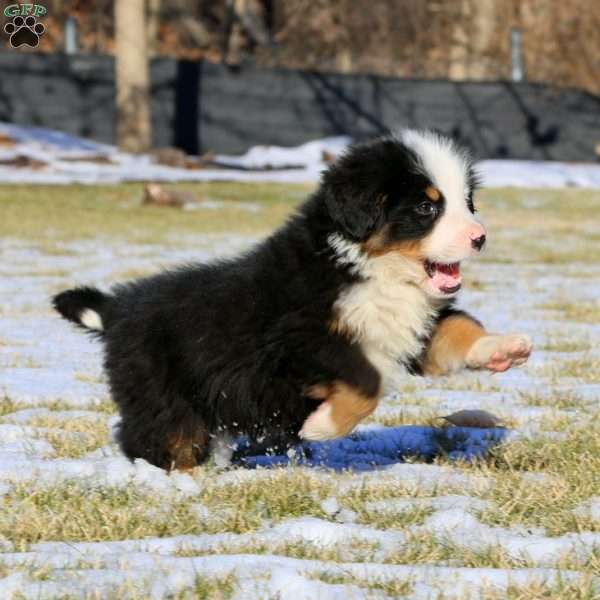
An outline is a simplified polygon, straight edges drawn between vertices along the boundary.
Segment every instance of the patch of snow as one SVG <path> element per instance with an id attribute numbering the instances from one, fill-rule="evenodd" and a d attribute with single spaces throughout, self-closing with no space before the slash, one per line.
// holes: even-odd
<path id="1" fill-rule="evenodd" d="M 505 187 L 536 188 L 563 188 L 570 187 L 593 188 L 600 188 L 600 165 L 591 163 L 571 163 L 548 161 L 509 160 L 485 160 L 477 163 L 477 168 L 486 187 L 494 188 Z"/>
<path id="2" fill-rule="evenodd" d="M 273 527 L 272 532 L 276 537 L 286 540 L 307 542 L 319 547 L 334 547 L 338 545 L 347 543 L 353 540 L 376 543 L 387 550 L 397 548 L 406 541 L 406 536 L 400 532 L 380 531 L 362 525 L 333 523 L 309 516 L 295 519 L 289 519 Z"/>
<path id="3" fill-rule="evenodd" d="M 266 597 L 281 600 L 365 600 L 375 597 L 355 585 L 333 585 L 306 578 L 293 569 L 279 568 L 273 571 L 266 590 L 268 595 Z"/>
<path id="4" fill-rule="evenodd" d="M 103 556 L 104 568 L 77 570 L 77 566 L 84 557 L 75 553 L 68 555 L 49 555 L 46 562 L 39 562 L 39 556 L 24 552 L 22 557 L 17 554 L 0 554 L 0 564 L 11 564 L 54 566 L 56 570 L 51 572 L 47 580 L 33 583 L 24 575 L 2 586 L 6 580 L 0 580 L 0 591 L 16 590 L 34 593 L 36 598 L 54 598 L 59 590 L 64 594 L 69 592 L 83 597 L 94 592 L 106 595 L 116 587 L 134 583 L 138 594 L 144 595 L 144 589 L 150 598 L 161 598 L 181 592 L 192 587 L 196 577 L 240 577 L 242 581 L 261 579 L 273 573 L 282 573 L 274 579 L 276 587 L 296 573 L 302 577 L 325 573 L 334 577 L 354 577 L 359 580 L 385 582 L 409 581 L 421 592 L 443 593 L 444 598 L 484 597 L 491 592 L 498 594 L 505 592 L 509 586 L 523 586 L 534 583 L 549 585 L 579 581 L 580 576 L 577 572 L 541 568 L 527 569 L 456 568 L 425 565 L 398 565 L 363 563 L 337 563 L 289 558 L 271 555 L 252 555 L 248 554 L 190 557 L 179 557 L 134 553 L 124 556 Z M 299 579 L 293 578 L 294 585 L 298 585 Z"/>
<path id="5" fill-rule="evenodd" d="M 580 503 L 575 507 L 574 512 L 577 516 L 583 517 L 592 520 L 592 521 L 600 523 L 600 496 L 594 496 Z"/>
<path id="6" fill-rule="evenodd" d="M 132 485 L 158 493 L 178 495 L 182 497 L 197 495 L 200 490 L 197 483 L 191 476 L 181 473 L 176 473 L 170 476 L 164 470 L 154 466 L 141 459 L 137 459 L 132 463 L 120 454 L 118 456 L 92 457 L 88 456 L 80 459 L 61 459 L 47 460 L 30 455 L 29 451 L 5 451 L 0 445 L 0 481 L 43 484 L 50 485 L 75 480 L 83 485 L 117 487 Z M 35 441 L 39 442 L 44 440 L 27 440 L 26 448 Z M 44 452 L 49 449 L 45 445 L 39 449 Z"/>
<path id="7" fill-rule="evenodd" d="M 349 481 L 344 481 L 339 484 L 338 494 L 342 495 L 348 491 L 358 489 L 365 485 L 374 484 L 383 487 L 400 488 L 408 494 L 430 494 L 445 490 L 459 491 L 463 493 L 484 491 L 490 488 L 492 481 L 483 475 L 468 473 L 463 473 L 446 466 L 434 465 L 417 463 L 413 464 L 400 464 L 393 465 L 382 471 L 367 472 L 360 477 L 355 477 Z"/>
<path id="8" fill-rule="evenodd" d="M 342 508 L 335 514 L 335 518 L 337 522 L 342 523 L 354 523 L 359 520 L 359 515 L 354 511 L 350 509 L 346 508 Z"/>
<path id="9" fill-rule="evenodd" d="M 323 511 L 326 515 L 332 516 L 340 511 L 340 507 L 337 498 L 333 497 L 329 497 L 321 502 L 320 506 Z"/>
<path id="10" fill-rule="evenodd" d="M 329 159 L 339 155 L 351 142 L 350 138 L 342 136 L 311 141 L 295 147 L 254 146 L 241 156 L 217 154 L 214 160 L 227 168 L 186 169 L 156 164 L 149 155 L 132 155 L 118 151 L 115 147 L 80 138 L 64 133 L 42 128 L 0 123 L 0 133 L 10 137 L 15 141 L 15 146 L 0 149 L 0 158 L 7 160 L 22 156 L 39 162 L 42 166 L 25 168 L 5 165 L 0 166 L 0 183 L 56 184 L 79 183 L 87 184 L 112 183 L 127 181 L 234 181 L 297 183 L 317 182 Z M 567 187 L 600 188 L 600 165 L 543 161 L 499 160 L 484 160 L 477 165 L 486 187 L 563 188 Z M 203 205 L 189 206 L 188 209 L 211 208 L 205 201 Z M 106 160 L 97 162 L 98 156 Z"/>
<path id="11" fill-rule="evenodd" d="M 442 511 L 454 509 L 459 509 L 464 511 L 473 512 L 481 511 L 489 506 L 489 502 L 468 496 L 453 495 L 427 497 L 419 498 L 399 498 L 388 500 L 371 501 L 365 503 L 365 508 L 370 511 L 386 513 L 399 513 L 418 508 L 427 508 L 437 511 Z"/>
<path id="12" fill-rule="evenodd" d="M 478 519 L 461 508 L 449 508 L 438 512 L 427 518 L 422 526 L 412 527 L 413 532 L 427 532 L 462 548 L 475 551 L 481 551 L 491 547 L 498 547 L 509 556 L 517 560 L 527 560 L 539 566 L 553 566 L 566 557 L 576 560 L 586 561 L 600 544 L 600 533 L 585 532 L 577 534 L 568 534 L 554 538 L 538 534 L 525 534 L 497 527 L 491 527 L 480 523 Z"/>
<path id="13" fill-rule="evenodd" d="M 235 447 L 233 439 L 228 435 L 219 435 L 211 441 L 211 455 L 215 466 L 219 468 L 225 468 L 231 465 L 231 460 Z"/>
<path id="14" fill-rule="evenodd" d="M 328 153 L 334 157 L 342 153 L 351 142 L 351 138 L 344 136 L 339 136 L 309 142 L 296 147 L 267 146 L 261 145 L 252 147 L 244 154 L 240 156 L 222 155 L 217 155 L 216 158 L 219 162 L 246 169 L 254 169 L 296 167 L 307 167 L 322 164 L 324 153 Z"/>

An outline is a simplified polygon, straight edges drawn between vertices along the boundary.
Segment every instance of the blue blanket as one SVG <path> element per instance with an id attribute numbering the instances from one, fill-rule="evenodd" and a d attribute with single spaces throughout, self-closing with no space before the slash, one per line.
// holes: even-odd
<path id="1" fill-rule="evenodd" d="M 445 456 L 453 460 L 471 460 L 482 457 L 493 447 L 499 444 L 508 436 L 509 430 L 502 428 L 485 429 L 461 427 L 450 427 L 440 428 L 424 426 L 403 426 L 392 428 L 383 428 L 364 430 L 341 439 L 324 442 L 311 442 L 296 446 L 293 453 L 283 454 L 253 454 L 251 443 L 244 439 L 238 446 L 241 451 L 236 460 L 237 464 L 250 468 L 263 467 L 284 466 L 292 462 L 298 465 L 344 470 L 362 471 L 375 469 L 403 461 L 409 457 L 416 457 L 429 462 L 439 456 Z"/>

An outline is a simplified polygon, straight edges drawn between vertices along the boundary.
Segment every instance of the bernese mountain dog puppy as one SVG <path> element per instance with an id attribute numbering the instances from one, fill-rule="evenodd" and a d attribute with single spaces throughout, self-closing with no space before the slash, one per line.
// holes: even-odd
<path id="1" fill-rule="evenodd" d="M 319 188 L 282 227 L 241 257 L 188 266 L 117 286 L 108 294 L 87 286 L 66 291 L 52 299 L 60 315 L 97 334 L 104 343 L 105 366 L 112 396 L 122 416 L 118 437 L 121 448 L 130 459 L 140 457 L 163 468 L 190 469 L 207 459 L 211 438 L 221 433 L 258 439 L 265 435 L 295 443 L 302 440 L 324 440 L 346 435 L 376 408 L 387 377 L 401 370 L 423 374 L 445 374 L 464 368 L 502 371 L 526 361 L 532 346 L 527 335 L 490 335 L 476 319 L 452 307 L 461 285 L 460 262 L 482 251 L 487 233 L 475 214 L 473 195 L 478 180 L 468 155 L 448 139 L 431 132 L 407 131 L 354 145 L 323 173 Z"/>

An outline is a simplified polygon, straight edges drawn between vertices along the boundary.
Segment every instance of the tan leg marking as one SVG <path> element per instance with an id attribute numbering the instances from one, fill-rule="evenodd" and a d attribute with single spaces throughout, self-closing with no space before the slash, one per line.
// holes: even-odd
<path id="1" fill-rule="evenodd" d="M 486 369 L 496 372 L 505 371 L 511 367 L 520 365 L 526 362 L 532 350 L 532 343 L 528 336 L 520 334 L 496 335 L 487 334 L 483 327 L 467 316 L 463 315 L 455 315 L 442 320 L 439 324 L 431 340 L 425 356 L 423 367 L 425 374 L 442 375 L 456 371 L 466 367 L 473 369 Z"/>
<path id="2" fill-rule="evenodd" d="M 307 395 L 322 402 L 318 409 L 307 418 L 299 434 L 302 438 L 314 441 L 332 439 L 346 435 L 351 432 L 358 423 L 372 413 L 377 406 L 381 391 L 372 397 L 366 396 L 359 390 L 341 381 L 334 381 L 333 383 L 313 386 L 307 391 Z"/>
<path id="3" fill-rule="evenodd" d="M 204 429 L 199 429 L 192 437 L 186 432 L 179 432 L 170 436 L 167 443 L 167 447 L 170 457 L 170 462 L 165 468 L 168 470 L 183 470 L 187 471 L 191 470 L 198 465 L 197 454 L 203 455 L 207 452 L 210 439 L 208 432 Z"/>
<path id="4" fill-rule="evenodd" d="M 442 320 L 439 324 L 431 340 L 427 350 L 423 366 L 424 373 L 434 375 L 441 375 L 462 369 L 466 366 L 466 359 L 469 352 L 475 343 L 487 334 L 483 327 L 465 315 L 455 315 Z"/>

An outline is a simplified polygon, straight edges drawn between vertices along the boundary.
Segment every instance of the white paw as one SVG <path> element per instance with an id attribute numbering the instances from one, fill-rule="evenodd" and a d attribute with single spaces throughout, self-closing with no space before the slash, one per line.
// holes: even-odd
<path id="1" fill-rule="evenodd" d="M 469 368 L 477 369 L 481 369 L 485 368 L 495 372 L 502 372 L 507 370 L 511 367 L 521 365 L 525 363 L 530 355 L 532 350 L 532 342 L 528 335 L 521 334 L 510 334 L 506 335 L 488 335 L 483 337 L 476 341 L 469 351 L 466 358 L 466 363 Z"/>
<path id="2" fill-rule="evenodd" d="M 332 405 L 328 402 L 322 402 L 314 412 L 310 414 L 304 423 L 298 437 L 311 441 L 322 441 L 339 437 L 338 427 L 332 418 Z"/>

